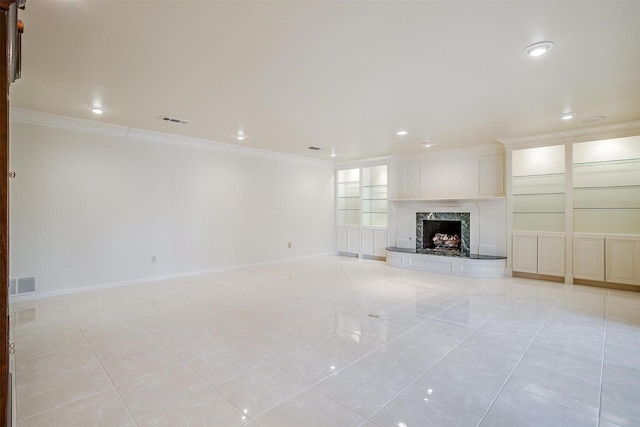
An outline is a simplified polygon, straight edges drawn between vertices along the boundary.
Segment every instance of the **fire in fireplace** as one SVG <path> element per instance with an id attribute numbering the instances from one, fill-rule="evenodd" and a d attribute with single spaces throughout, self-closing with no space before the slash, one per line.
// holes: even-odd
<path id="1" fill-rule="evenodd" d="M 416 251 L 422 253 L 426 253 L 455 256 L 469 256 L 470 213 L 454 212 L 418 212 L 416 220 Z"/>
<path id="2" fill-rule="evenodd" d="M 423 223 L 424 235 L 423 244 L 423 248 L 428 249 L 447 249 L 460 250 L 461 238 L 461 221 L 449 220 L 450 221 L 428 220 L 424 220 Z"/>

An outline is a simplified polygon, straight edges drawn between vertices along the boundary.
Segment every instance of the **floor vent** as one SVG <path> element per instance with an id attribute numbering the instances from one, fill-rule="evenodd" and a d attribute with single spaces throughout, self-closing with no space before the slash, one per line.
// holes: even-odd
<path id="1" fill-rule="evenodd" d="M 33 294 L 37 292 L 36 283 L 35 277 L 22 277 L 18 278 L 10 279 L 9 290 L 9 295 L 16 295 Z"/>

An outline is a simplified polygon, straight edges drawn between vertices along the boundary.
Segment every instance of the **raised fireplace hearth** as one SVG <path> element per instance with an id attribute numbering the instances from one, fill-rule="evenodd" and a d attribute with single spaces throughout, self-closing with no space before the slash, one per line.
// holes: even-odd
<path id="1" fill-rule="evenodd" d="M 470 213 L 466 212 L 418 212 L 416 215 L 416 252 L 426 254 L 453 256 L 468 257 L 470 253 Z"/>

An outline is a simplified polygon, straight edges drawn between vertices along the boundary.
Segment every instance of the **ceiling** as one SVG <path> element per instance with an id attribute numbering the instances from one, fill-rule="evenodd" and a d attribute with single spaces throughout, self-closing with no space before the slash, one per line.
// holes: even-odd
<path id="1" fill-rule="evenodd" d="M 335 151 L 337 161 L 389 155 L 423 153 L 425 140 L 435 143 L 430 151 L 492 144 L 502 139 L 626 122 L 640 118 L 640 1 L 467 1 L 382 2 L 352 1 L 147 1 L 29 0 L 19 17 L 24 21 L 22 78 L 11 86 L 11 102 L 13 107 L 323 159 Z M 549 40 L 556 44 L 546 55 L 534 58 L 522 53 L 529 44 Z M 103 106 L 107 112 L 97 117 L 86 108 L 94 103 Z M 188 120 L 188 125 L 158 120 L 162 115 Z M 570 111 L 578 114 L 570 121 L 560 120 L 559 114 Z M 583 122 L 592 116 L 607 116 L 605 122 Z M 239 130 L 247 136 L 242 142 L 235 139 Z M 397 130 L 407 130 L 407 136 L 396 136 Z"/>

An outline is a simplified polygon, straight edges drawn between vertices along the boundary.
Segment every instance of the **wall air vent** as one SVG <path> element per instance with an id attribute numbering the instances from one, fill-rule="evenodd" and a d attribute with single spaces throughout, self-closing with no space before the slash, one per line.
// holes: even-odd
<path id="1" fill-rule="evenodd" d="M 160 116 L 159 119 L 160 120 L 173 123 L 186 124 L 188 123 L 188 121 L 172 117 L 166 116 Z"/>
<path id="2" fill-rule="evenodd" d="M 316 151 L 321 150 L 321 148 L 313 146 L 309 146 L 311 147 L 308 147 L 308 149 Z"/>
<path id="3" fill-rule="evenodd" d="M 33 294 L 37 292 L 36 286 L 36 282 L 35 277 L 23 277 L 19 278 L 10 279 L 9 290 L 9 295 L 16 295 Z"/>

